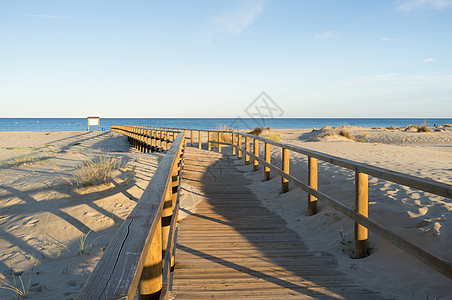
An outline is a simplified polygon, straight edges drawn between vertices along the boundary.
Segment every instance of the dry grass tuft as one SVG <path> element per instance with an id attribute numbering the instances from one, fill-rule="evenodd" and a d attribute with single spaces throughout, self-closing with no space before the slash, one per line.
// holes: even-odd
<path id="1" fill-rule="evenodd" d="M 279 134 L 277 133 L 270 133 L 265 137 L 268 139 L 278 142 L 280 142 L 280 138 L 281 139 Z"/>
<path id="2" fill-rule="evenodd" d="M 43 163 L 47 160 L 51 158 L 50 156 L 44 156 L 34 153 L 27 153 L 29 154 L 24 154 L 2 161 L 0 161 L 0 169 L 4 169 L 18 167 L 23 165 L 28 166 L 34 165 L 39 163 Z"/>
<path id="3" fill-rule="evenodd" d="M 259 136 L 264 130 L 264 129 L 260 127 L 257 127 L 252 130 L 253 131 L 248 132 L 248 134 Z"/>
<path id="4" fill-rule="evenodd" d="M 432 132 L 429 127 L 425 124 L 421 126 L 415 125 L 410 124 L 410 125 L 405 128 L 404 131 L 408 131 L 423 132 L 428 133 Z"/>
<path id="5" fill-rule="evenodd" d="M 351 140 L 355 140 L 355 138 L 348 130 L 342 129 L 338 131 L 338 135 L 339 135 Z"/>
<path id="6" fill-rule="evenodd" d="M 391 127 L 386 127 L 387 130 L 393 130 L 391 131 L 398 130 L 398 128 L 394 126 L 389 126 Z"/>
<path id="7" fill-rule="evenodd" d="M 428 133 L 432 132 L 428 127 L 427 125 L 421 125 L 423 126 L 418 126 L 417 131 L 419 132 L 423 132 Z"/>
<path id="8" fill-rule="evenodd" d="M 230 133 L 221 132 L 213 132 L 211 137 L 212 141 L 217 142 L 231 143 L 232 142 L 232 138 Z M 232 129 L 228 126 L 223 124 L 219 124 L 215 129 L 215 130 L 222 131 L 232 131 Z"/>
<path id="9" fill-rule="evenodd" d="M 419 127 L 420 126 L 416 125 L 410 124 L 409 126 L 405 127 L 404 131 L 417 131 Z"/>
<path id="10" fill-rule="evenodd" d="M 111 156 L 103 153 L 92 159 L 83 162 L 83 164 L 76 169 L 73 174 L 73 179 L 71 182 L 78 186 L 84 186 L 84 187 L 103 184 L 110 183 L 113 178 L 114 171 L 119 170 L 122 166 L 122 160 L 119 158 Z"/>
<path id="11" fill-rule="evenodd" d="M 452 124 L 444 124 L 443 127 L 452 127 Z"/>

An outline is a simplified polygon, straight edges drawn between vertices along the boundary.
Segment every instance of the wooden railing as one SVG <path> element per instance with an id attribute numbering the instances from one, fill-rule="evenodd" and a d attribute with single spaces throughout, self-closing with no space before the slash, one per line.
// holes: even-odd
<path id="1" fill-rule="evenodd" d="M 212 150 L 212 144 L 217 145 L 218 152 L 222 152 L 222 146 L 232 146 L 232 154 L 241 160 L 243 156 L 246 165 L 253 163 L 253 169 L 258 170 L 259 163 L 263 165 L 264 177 L 265 181 L 269 180 L 271 171 L 281 176 L 281 193 L 287 192 L 291 183 L 307 192 L 307 215 L 313 215 L 317 213 L 317 199 L 322 200 L 351 219 L 355 221 L 354 244 L 354 257 L 359 259 L 368 255 L 368 229 L 445 276 L 452 280 L 452 263 L 434 255 L 388 229 L 368 216 L 368 175 L 388 181 L 413 188 L 436 195 L 452 199 L 452 186 L 447 184 L 361 163 L 296 146 L 282 143 L 261 137 L 241 132 L 233 131 L 206 130 L 179 128 L 172 128 L 170 130 L 185 131 L 190 138 L 190 145 L 194 146 L 194 132 L 198 132 L 198 147 L 201 148 L 202 142 L 202 132 L 206 132 L 207 137 L 206 141 L 208 150 Z M 355 171 L 355 202 L 354 209 L 328 195 L 319 191 L 317 177 L 318 168 L 317 164 L 318 160 Z M 306 156 L 308 161 L 308 183 L 303 182 L 290 174 L 290 151 L 301 154 Z M 272 164 L 270 160 L 271 145 L 280 148 L 282 160 L 280 167 Z M 231 142 L 224 142 L 218 141 L 221 135 L 230 137 Z M 263 158 L 259 156 L 259 143 L 263 144 L 264 153 Z M 211 138 L 213 134 L 217 135 L 215 139 Z M 254 149 L 249 148 L 252 143 Z"/>
<path id="2" fill-rule="evenodd" d="M 151 150 L 155 151 L 164 149 L 168 149 L 167 153 L 159 164 L 150 182 L 133 210 L 123 223 L 115 235 L 79 293 L 76 299 L 134 299 L 138 288 L 141 299 L 167 299 L 169 282 L 170 270 L 174 265 L 174 239 L 179 207 L 180 182 L 182 175 L 185 141 L 185 133 L 156 129 L 149 131 L 133 126 L 112 126 L 110 130 L 126 134 L 133 146 L 144 152 Z"/>
<path id="3" fill-rule="evenodd" d="M 111 242 L 76 299 L 134 299 L 138 285 L 141 298 L 167 299 L 170 269 L 174 263 L 174 235 L 179 205 L 178 196 L 183 164 L 183 156 L 186 139 L 194 146 L 194 133 L 198 132 L 198 148 L 202 149 L 204 136 L 207 150 L 212 150 L 212 144 L 221 152 L 223 146 L 232 147 L 232 155 L 244 160 L 246 165 L 253 163 L 253 170 L 257 171 L 262 163 L 265 181 L 270 180 L 270 171 L 281 176 L 281 193 L 287 192 L 291 183 L 307 192 L 307 215 L 314 215 L 317 211 L 317 199 L 323 200 L 329 205 L 355 221 L 354 255 L 357 259 L 366 256 L 368 252 L 367 245 L 368 229 L 402 250 L 410 254 L 445 276 L 452 280 L 452 263 L 434 255 L 400 236 L 368 217 L 368 175 L 451 199 L 452 199 L 452 186 L 447 184 L 417 177 L 345 159 L 296 146 L 282 143 L 237 131 L 203 130 L 179 128 L 163 128 L 140 126 L 112 126 L 110 130 L 124 133 L 136 149 L 143 152 L 169 150 L 167 154 L 160 163 L 151 181 L 134 209 L 124 222 Z M 355 171 L 355 205 L 353 209 L 330 196 L 319 191 L 317 182 L 318 160 Z M 290 174 L 290 151 L 307 156 L 308 164 L 308 183 L 303 182 Z M 271 146 L 281 148 L 281 167 L 272 164 L 270 158 Z M 263 157 L 259 157 L 259 146 L 262 142 L 264 151 Z"/>

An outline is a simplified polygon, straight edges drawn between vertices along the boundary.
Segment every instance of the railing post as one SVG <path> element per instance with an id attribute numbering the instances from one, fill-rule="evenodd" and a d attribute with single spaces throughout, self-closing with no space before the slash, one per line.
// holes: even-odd
<path id="1" fill-rule="evenodd" d="M 290 159 L 289 160 L 290 153 L 289 155 L 289 150 L 285 148 L 282 148 L 282 171 L 286 173 L 289 173 L 289 165 Z M 289 188 L 289 184 L 288 179 L 287 179 L 284 177 L 282 177 L 282 183 L 281 192 L 284 193 L 288 192 Z"/>
<path id="2" fill-rule="evenodd" d="M 183 146 L 179 150 L 176 155 L 176 162 L 172 170 L 171 192 L 172 204 L 172 210 L 174 216 L 174 209 L 176 204 L 177 198 L 179 179 L 179 172 L 181 168 L 182 160 L 182 156 Z M 175 270 L 174 269 L 175 261 L 174 252 L 172 252 L 171 255 L 171 271 Z"/>
<path id="3" fill-rule="evenodd" d="M 157 151 L 160 151 L 162 145 L 161 142 L 161 131 L 157 131 L 157 140 L 156 138 L 157 146 Z"/>
<path id="4" fill-rule="evenodd" d="M 318 168 L 317 159 L 313 157 L 309 156 L 308 157 L 308 184 L 310 188 L 317 189 L 318 187 Z M 309 216 L 313 215 L 317 213 L 317 198 L 310 194 L 308 194 L 308 208 L 307 215 Z"/>
<path id="5" fill-rule="evenodd" d="M 167 130 L 165 133 L 166 146 L 166 150 L 169 150 L 171 146 L 169 137 L 170 137 L 169 133 Z"/>
<path id="6" fill-rule="evenodd" d="M 153 130 L 151 130 L 151 150 L 152 152 L 156 151 L 156 146 L 155 131 Z"/>
<path id="7" fill-rule="evenodd" d="M 165 253 L 167 248 L 168 239 L 169 235 L 171 220 L 173 213 L 172 189 L 172 184 L 168 184 L 168 187 L 164 197 L 164 203 L 163 207 L 161 220 L 162 226 L 162 257 L 165 257 Z"/>
<path id="8" fill-rule="evenodd" d="M 248 152 L 250 152 L 250 139 L 247 135 L 245 138 L 245 151 Z M 245 154 L 245 165 L 248 165 L 250 162 L 250 156 L 246 153 Z"/>
<path id="9" fill-rule="evenodd" d="M 162 288 L 162 270 L 163 266 L 162 261 L 162 238 L 161 223 L 161 219 L 160 219 L 152 239 L 151 245 L 146 257 L 144 264 L 139 287 L 141 299 L 158 299 Z"/>
<path id="10" fill-rule="evenodd" d="M 201 149 L 202 149 L 202 135 L 201 131 L 198 131 L 198 148 Z"/>
<path id="11" fill-rule="evenodd" d="M 221 153 L 222 151 L 222 144 L 220 144 L 222 135 L 221 134 L 223 133 L 218 132 L 218 142 L 217 147 L 218 149 L 218 153 Z"/>
<path id="12" fill-rule="evenodd" d="M 271 163 L 270 154 L 271 154 L 270 149 L 271 144 L 265 143 L 265 162 L 270 163 Z M 264 181 L 266 181 L 270 180 L 270 168 L 266 166 L 264 168 Z"/>
<path id="13" fill-rule="evenodd" d="M 259 141 L 256 139 L 254 139 L 253 146 L 253 154 L 258 157 L 259 155 Z M 257 159 L 253 159 L 253 171 L 258 171 L 258 161 Z"/>
<path id="14" fill-rule="evenodd" d="M 190 130 L 190 144 L 192 148 L 194 144 L 193 143 L 193 138 L 194 134 L 193 136 L 193 130 Z"/>
<path id="15" fill-rule="evenodd" d="M 141 144 L 140 142 L 141 146 L 141 152 L 143 152 L 144 154 L 145 150 L 145 131 L 144 126 L 142 126 L 140 131 L 141 137 Z"/>
<path id="16" fill-rule="evenodd" d="M 236 142 L 236 138 L 235 138 L 236 136 L 233 132 L 232 135 L 232 156 L 235 156 L 236 154 L 236 147 L 235 149 Z"/>
<path id="17" fill-rule="evenodd" d="M 237 158 L 240 160 L 242 157 L 242 135 L 238 134 L 238 147 Z"/>
<path id="18" fill-rule="evenodd" d="M 147 153 L 151 152 L 149 150 L 150 147 L 149 146 L 149 129 L 150 128 L 146 127 L 145 132 L 145 152 Z"/>
<path id="19" fill-rule="evenodd" d="M 208 131 L 208 138 L 207 136 L 208 142 L 208 149 L 206 150 L 211 151 L 211 133 L 212 132 Z"/>
<path id="20" fill-rule="evenodd" d="M 368 218 L 368 175 L 357 171 L 355 173 L 355 211 L 364 216 Z M 354 247 L 354 258 L 361 258 L 367 256 L 368 249 L 367 248 L 368 231 L 367 228 L 355 222 Z"/>

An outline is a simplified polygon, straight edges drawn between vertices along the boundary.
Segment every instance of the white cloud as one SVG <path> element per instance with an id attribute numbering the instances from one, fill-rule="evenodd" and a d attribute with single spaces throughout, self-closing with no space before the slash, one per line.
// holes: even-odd
<path id="1" fill-rule="evenodd" d="M 232 11 L 225 13 L 214 18 L 209 22 L 209 28 L 208 33 L 210 37 L 220 34 L 234 35 L 238 35 L 244 32 L 256 19 L 264 10 L 264 1 L 261 0 L 245 1 L 241 6 Z"/>
<path id="2" fill-rule="evenodd" d="M 423 6 L 427 5 L 432 7 L 435 9 L 442 9 L 452 5 L 452 0 L 400 0 L 398 1 L 399 3 L 398 8 L 403 11 L 410 11 L 420 7 Z"/>
<path id="3" fill-rule="evenodd" d="M 47 18 L 64 19 L 69 19 L 73 17 L 71 16 L 66 16 L 48 15 L 32 14 L 24 13 L 18 13 L 13 15 L 22 16 L 32 17 L 41 18 Z"/>
<path id="4" fill-rule="evenodd" d="M 323 40 L 330 39 L 334 37 L 335 37 L 335 32 L 333 31 L 326 31 L 324 32 L 316 35 L 313 37 L 317 40 Z"/>
<path id="5" fill-rule="evenodd" d="M 433 58 L 427 58 L 423 60 L 421 60 L 421 63 L 429 63 L 435 61 L 435 59 Z"/>
<path id="6" fill-rule="evenodd" d="M 394 42 L 403 42 L 406 40 L 394 38 L 383 37 L 380 37 L 379 40 Z"/>

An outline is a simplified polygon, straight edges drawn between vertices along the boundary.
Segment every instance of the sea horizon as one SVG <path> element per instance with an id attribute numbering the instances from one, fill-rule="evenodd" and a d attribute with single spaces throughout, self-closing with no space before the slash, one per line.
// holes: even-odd
<path id="1" fill-rule="evenodd" d="M 100 126 L 90 126 L 90 130 L 94 130 L 109 131 L 111 125 L 133 125 L 150 126 L 172 128 L 214 129 L 219 126 L 224 125 L 234 129 L 252 129 L 258 127 L 278 129 L 305 129 L 320 128 L 324 126 L 329 126 L 333 127 L 351 125 L 349 126 L 372 127 L 387 127 L 391 126 L 402 127 L 412 124 L 417 125 L 422 125 L 426 123 L 430 126 L 448 124 L 452 124 L 452 118 L 345 118 L 242 118 L 238 117 L 234 118 L 193 118 L 189 117 L 181 118 L 104 118 L 100 117 Z M 87 118 L 10 118 L 0 118 L 0 131 L 85 131 L 88 129 Z"/>

